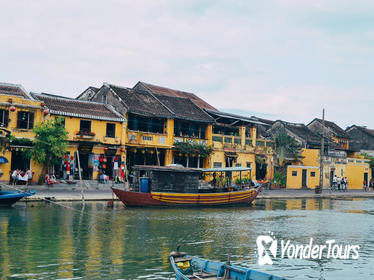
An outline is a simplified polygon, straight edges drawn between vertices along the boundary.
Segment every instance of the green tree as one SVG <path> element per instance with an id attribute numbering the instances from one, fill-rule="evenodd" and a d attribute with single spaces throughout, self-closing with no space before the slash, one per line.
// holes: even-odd
<path id="1" fill-rule="evenodd" d="M 284 132 L 281 132 L 276 136 L 275 141 L 275 154 L 278 164 L 279 167 L 284 167 L 284 165 L 286 161 L 290 162 L 295 162 L 299 161 L 303 158 L 301 154 L 301 146 L 295 139 Z"/>
<path id="2" fill-rule="evenodd" d="M 68 143 L 67 142 L 67 136 L 68 134 L 63 124 L 63 118 L 55 118 L 46 122 L 37 124 L 33 130 L 35 134 L 35 138 L 33 142 L 33 148 L 31 153 L 32 159 L 43 165 L 49 171 L 52 166 L 61 162 L 63 156 L 66 152 Z"/>
<path id="3" fill-rule="evenodd" d="M 370 160 L 369 165 L 371 169 L 372 173 L 372 178 L 374 174 L 374 157 L 366 153 L 362 153 L 362 154 L 366 160 L 367 159 Z"/>

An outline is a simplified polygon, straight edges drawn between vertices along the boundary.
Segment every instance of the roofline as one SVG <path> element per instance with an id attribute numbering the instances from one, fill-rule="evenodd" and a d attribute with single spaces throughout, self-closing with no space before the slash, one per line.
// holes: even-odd
<path id="1" fill-rule="evenodd" d="M 323 120 L 318 118 L 314 118 L 307 126 L 306 124 L 307 128 L 312 122 L 316 120 L 317 121 L 322 124 L 322 122 L 322 121 L 331 123 L 335 125 L 340 128 L 343 132 L 347 134 L 347 135 L 344 136 L 346 137 L 341 137 L 337 134 L 341 134 L 339 133 L 338 133 L 331 127 L 326 126 L 326 123 L 324 124 L 323 125 L 327 128 L 331 130 L 336 136 L 336 137 L 349 139 L 350 138 L 347 132 L 335 123 L 335 122 L 327 120 Z"/>
<path id="2" fill-rule="evenodd" d="M 21 89 L 29 99 L 34 100 L 36 100 L 31 96 L 30 92 L 29 92 L 24 88 L 22 84 L 17 84 L 2 82 L 0 82 L 0 85 L 12 87 L 17 87 Z"/>
<path id="3" fill-rule="evenodd" d="M 239 119 L 239 120 L 254 123 L 252 124 L 257 124 L 267 126 L 271 126 L 271 125 L 264 123 L 260 122 L 262 121 L 257 121 L 250 118 L 252 117 L 247 117 L 238 115 L 225 112 L 216 110 L 218 111 L 207 109 L 203 109 L 207 112 L 213 114 L 224 114 L 228 115 L 228 117 Z"/>
<path id="4" fill-rule="evenodd" d="M 102 117 L 92 115 L 82 114 L 71 113 L 50 109 L 50 114 L 55 114 L 67 116 L 72 116 L 77 117 L 94 119 L 103 120 L 122 121 L 123 123 L 127 119 L 117 112 L 117 111 L 103 103 L 92 101 L 83 100 L 66 97 L 63 97 L 56 95 L 32 92 L 31 94 L 35 94 L 34 95 L 43 97 L 43 96 L 48 98 L 55 99 L 65 100 L 84 103 L 101 105 L 108 109 L 109 110 L 114 114 L 118 116 L 118 118 Z M 43 100 L 38 99 L 38 101 L 43 102 Z"/>
<path id="5" fill-rule="evenodd" d="M 346 131 L 354 127 L 355 127 L 361 131 L 362 131 L 370 136 L 374 138 L 374 135 L 368 132 L 367 129 L 367 128 L 357 125 L 353 125 L 349 127 L 346 129 Z"/>
<path id="6" fill-rule="evenodd" d="M 74 99 L 79 100 L 81 100 L 79 98 L 90 88 L 97 88 L 99 90 L 101 89 L 96 87 L 90 86 L 88 87 Z"/>

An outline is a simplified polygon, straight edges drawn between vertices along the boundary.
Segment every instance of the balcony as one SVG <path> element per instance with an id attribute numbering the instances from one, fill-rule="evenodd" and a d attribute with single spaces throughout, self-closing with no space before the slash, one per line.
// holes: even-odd
<path id="1" fill-rule="evenodd" d="M 174 137 L 174 143 L 187 142 L 199 144 L 207 144 L 207 140 L 203 139 L 196 138 L 180 137 Z"/>
<path id="2" fill-rule="evenodd" d="M 94 139 L 96 135 L 95 132 L 90 131 L 86 131 L 82 130 L 75 133 L 75 138 L 77 139 L 88 140 L 92 140 Z"/>
<path id="3" fill-rule="evenodd" d="M 133 131 L 129 130 L 128 133 L 128 144 L 151 146 L 168 147 L 169 147 L 168 143 L 167 142 L 167 134 L 163 134 L 147 132 Z"/>

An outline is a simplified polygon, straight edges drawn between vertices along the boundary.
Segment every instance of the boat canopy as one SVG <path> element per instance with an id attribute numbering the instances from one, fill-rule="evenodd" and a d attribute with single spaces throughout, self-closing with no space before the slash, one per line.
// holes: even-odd
<path id="1" fill-rule="evenodd" d="M 249 171 L 252 169 L 248 167 L 227 167 L 225 168 L 202 168 L 198 170 L 201 170 L 203 172 L 238 172 Z"/>

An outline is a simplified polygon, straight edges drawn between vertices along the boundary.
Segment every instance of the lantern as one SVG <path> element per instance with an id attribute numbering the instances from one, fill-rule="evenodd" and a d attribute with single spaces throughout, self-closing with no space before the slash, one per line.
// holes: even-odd
<path id="1" fill-rule="evenodd" d="M 102 165 L 103 169 L 106 169 L 106 164 L 104 164 Z"/>
<path id="2" fill-rule="evenodd" d="M 44 115 L 48 115 L 49 114 L 49 110 L 47 109 L 46 108 L 43 112 Z"/>
<path id="3" fill-rule="evenodd" d="M 13 102 L 12 98 L 8 98 L 8 102 L 11 103 Z"/>
<path id="4" fill-rule="evenodd" d="M 133 152 L 136 153 L 137 153 L 137 149 L 134 149 Z"/>
<path id="5" fill-rule="evenodd" d="M 45 105 L 44 101 L 43 103 L 42 101 L 41 106 L 44 107 Z"/>
<path id="6" fill-rule="evenodd" d="M 16 111 L 16 107 L 14 106 L 12 106 L 8 109 L 12 112 Z"/>
<path id="7" fill-rule="evenodd" d="M 145 150 L 142 150 L 141 153 L 144 154 L 145 154 Z"/>
<path id="8" fill-rule="evenodd" d="M 177 154 L 180 156 L 182 156 L 182 153 Z"/>
<path id="9" fill-rule="evenodd" d="M 150 150 L 149 153 L 152 154 L 155 152 L 152 150 Z"/>
<path id="10" fill-rule="evenodd" d="M 108 149 L 108 147 L 104 147 L 104 151 L 107 151 Z"/>
<path id="11" fill-rule="evenodd" d="M 125 152 L 125 149 L 124 148 L 120 148 L 120 152 Z"/>

